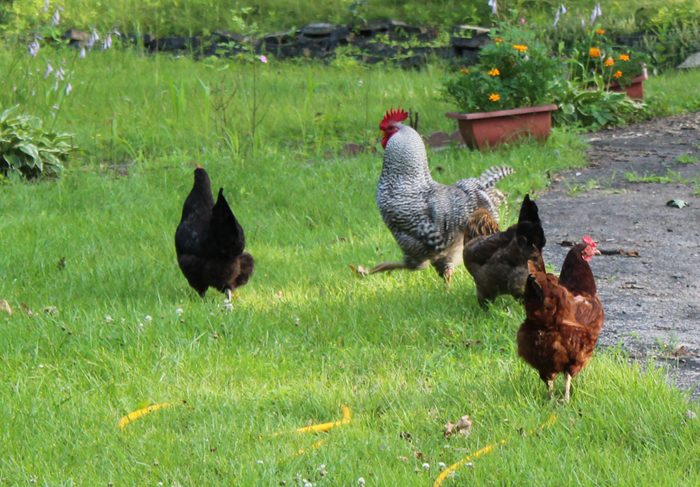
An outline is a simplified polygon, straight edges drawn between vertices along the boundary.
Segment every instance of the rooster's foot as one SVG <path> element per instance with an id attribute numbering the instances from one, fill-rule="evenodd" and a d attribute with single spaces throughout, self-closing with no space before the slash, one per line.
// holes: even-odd
<path id="1" fill-rule="evenodd" d="M 394 262 L 386 261 L 376 265 L 370 272 L 372 274 L 379 272 L 390 271 L 396 269 L 406 269 L 409 267 L 403 262 Z"/>

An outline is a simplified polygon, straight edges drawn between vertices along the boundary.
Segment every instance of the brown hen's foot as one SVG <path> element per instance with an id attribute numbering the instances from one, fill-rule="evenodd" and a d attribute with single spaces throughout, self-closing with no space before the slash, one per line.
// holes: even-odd
<path id="1" fill-rule="evenodd" d="M 409 267 L 403 262 L 395 262 L 385 261 L 375 266 L 369 273 L 372 274 L 379 272 L 390 271 L 396 269 L 406 269 Z"/>
<path id="2" fill-rule="evenodd" d="M 570 397 L 570 392 L 571 382 L 572 376 L 568 373 L 566 373 L 566 378 L 565 395 L 564 399 L 566 403 L 569 403 Z"/>

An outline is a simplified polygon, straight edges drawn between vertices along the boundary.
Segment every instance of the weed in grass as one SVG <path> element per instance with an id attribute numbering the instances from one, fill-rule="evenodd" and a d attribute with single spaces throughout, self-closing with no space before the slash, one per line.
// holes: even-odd
<path id="1" fill-rule="evenodd" d="M 685 155 L 677 157 L 676 162 L 684 164 L 693 164 L 698 163 L 700 159 L 696 156 L 695 157 L 690 155 L 691 154 L 685 154 Z"/>
<path id="2" fill-rule="evenodd" d="M 671 183 L 686 184 L 690 184 L 697 181 L 697 177 L 692 179 L 684 179 L 680 172 L 676 172 L 668 169 L 666 176 L 652 175 L 648 175 L 640 176 L 634 171 L 625 173 L 625 177 L 629 182 L 650 183 L 673 184 Z"/>

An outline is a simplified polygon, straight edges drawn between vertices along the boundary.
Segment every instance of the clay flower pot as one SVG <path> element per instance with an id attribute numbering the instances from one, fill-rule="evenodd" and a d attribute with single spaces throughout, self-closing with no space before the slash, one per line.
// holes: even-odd
<path id="1" fill-rule="evenodd" d="M 632 83 L 624 88 L 616 82 L 611 82 L 607 89 L 614 92 L 625 92 L 628 98 L 639 100 L 643 100 L 643 81 L 648 80 L 648 75 L 646 67 L 644 67 L 640 76 L 632 79 Z"/>
<path id="2" fill-rule="evenodd" d="M 487 147 L 493 147 L 531 137 L 543 142 L 547 140 L 551 129 L 551 111 L 558 109 L 556 104 L 541 106 L 488 112 L 474 113 L 464 113 L 450 112 L 446 113 L 446 117 L 456 119 L 459 125 L 459 131 L 466 145 L 471 149 L 483 149 Z"/>

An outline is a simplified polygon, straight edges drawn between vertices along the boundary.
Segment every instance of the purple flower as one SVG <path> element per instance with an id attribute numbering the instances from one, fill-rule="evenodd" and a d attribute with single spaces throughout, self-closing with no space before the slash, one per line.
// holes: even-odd
<path id="1" fill-rule="evenodd" d="M 61 66 L 60 68 L 59 66 L 58 71 L 55 72 L 55 78 L 59 79 L 59 80 L 63 81 L 65 76 L 65 72 Z"/>
<path id="2" fill-rule="evenodd" d="M 86 56 L 86 52 L 85 47 L 82 47 L 80 51 L 79 58 L 80 59 L 84 59 Z"/>
<path id="3" fill-rule="evenodd" d="M 47 12 L 50 6 L 50 4 L 49 0 L 46 0 L 45 3 L 43 11 L 46 12 Z"/>
<path id="4" fill-rule="evenodd" d="M 121 34 L 117 29 L 118 27 L 119 26 L 115 25 L 112 32 L 113 33 L 118 36 L 121 36 Z"/>
<path id="5" fill-rule="evenodd" d="M 262 55 L 257 58 L 263 63 L 268 63 L 268 61 L 265 55 Z"/>
<path id="6" fill-rule="evenodd" d="M 58 8 L 57 8 L 52 18 L 51 27 L 54 27 L 58 26 L 60 20 L 60 16 Z"/>
<path id="7" fill-rule="evenodd" d="M 68 96 L 72 90 L 72 87 L 70 83 L 68 83 L 66 87 L 65 92 L 66 96 Z"/>
<path id="8" fill-rule="evenodd" d="M 50 62 L 47 61 L 47 67 L 44 75 L 44 79 L 47 79 L 48 77 L 54 70 L 50 63 Z"/>
<path id="9" fill-rule="evenodd" d="M 36 40 L 32 40 L 28 45 L 27 44 L 29 52 L 32 57 L 36 57 L 37 54 L 40 48 L 39 44 Z"/>

